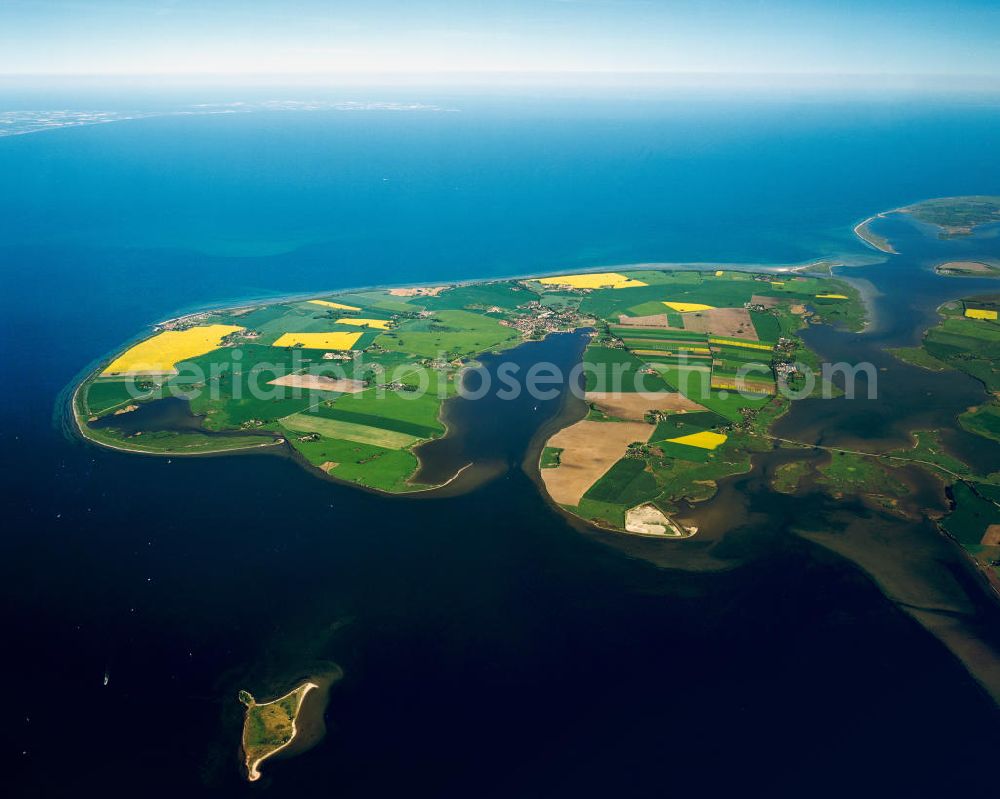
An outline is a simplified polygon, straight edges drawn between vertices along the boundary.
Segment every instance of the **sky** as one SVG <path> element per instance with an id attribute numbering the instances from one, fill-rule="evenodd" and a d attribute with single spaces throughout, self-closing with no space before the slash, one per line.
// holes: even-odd
<path id="1" fill-rule="evenodd" d="M 305 0 L 0 0 L 0 75 L 323 75 L 344 76 L 377 73 L 686 73 L 802 75 L 905 75 L 978 76 L 1000 81 L 1000 0 L 841 0 L 835 3 L 810 0 Z"/>

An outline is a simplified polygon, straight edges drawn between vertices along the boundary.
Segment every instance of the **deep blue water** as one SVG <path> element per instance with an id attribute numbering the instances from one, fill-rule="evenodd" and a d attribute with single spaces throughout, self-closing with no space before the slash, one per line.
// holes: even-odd
<path id="1" fill-rule="evenodd" d="M 0 593 L 5 633 L 3 751 L 5 785 L 16 796 L 249 794 L 236 769 L 237 687 L 275 691 L 320 659 L 336 659 L 348 675 L 330 703 L 330 738 L 316 751 L 272 768 L 265 790 L 271 796 L 640 796 L 756 789 L 778 794 L 974 791 L 986 785 L 998 724 L 986 698 L 943 647 L 888 602 L 858 569 L 787 534 L 787 519 L 767 531 L 734 531 L 734 547 L 755 553 L 750 564 L 720 575 L 662 570 L 562 521 L 517 469 L 463 498 L 392 502 L 309 478 L 292 462 L 264 456 L 169 462 L 101 451 L 69 441 L 52 419 L 59 393 L 87 364 L 148 325 L 181 309 L 250 297 L 361 285 L 435 281 L 641 261 L 796 262 L 832 254 L 871 256 L 849 229 L 868 214 L 930 196 L 1000 192 L 1000 111 L 995 104 L 728 98 L 571 100 L 427 97 L 457 112 L 271 113 L 149 119 L 0 139 L 0 323 L 8 378 L 0 434 L 8 524 L 0 543 Z"/>

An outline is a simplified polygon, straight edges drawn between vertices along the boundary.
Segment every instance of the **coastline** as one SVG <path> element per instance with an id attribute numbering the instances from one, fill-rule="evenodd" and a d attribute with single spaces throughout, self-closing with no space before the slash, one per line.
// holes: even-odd
<path id="1" fill-rule="evenodd" d="M 254 702 L 247 707 L 247 716 L 256 707 L 263 707 L 276 704 L 301 691 L 294 715 L 291 721 L 291 735 L 287 741 L 274 749 L 252 760 L 247 756 L 246 763 L 247 779 L 252 782 L 261 778 L 259 767 L 266 761 L 291 746 L 296 739 L 298 732 L 298 719 L 307 696 L 311 691 L 319 689 L 319 685 L 312 682 L 307 682 L 284 695 L 268 702 L 260 703 Z M 245 750 L 246 745 L 245 736 L 243 745 Z"/>
<path id="2" fill-rule="evenodd" d="M 433 497 L 443 493 L 462 493 L 486 482 L 504 470 L 493 463 L 465 463 L 441 484 L 419 485 L 411 490 L 389 490 L 344 479 L 331 474 L 301 456 L 282 434 L 274 433 L 271 441 L 195 452 L 154 451 L 111 443 L 90 435 L 78 404 L 80 390 L 101 373 L 101 367 L 125 350 L 117 350 L 98 362 L 74 388 L 70 401 L 74 432 L 82 438 L 110 450 L 163 457 L 183 456 L 191 457 L 246 453 L 258 450 L 270 451 L 277 447 L 281 454 L 288 454 L 298 465 L 307 467 L 316 476 L 386 497 Z M 867 329 L 873 306 L 867 291 L 854 280 L 833 274 L 833 270 L 840 262 L 811 261 L 800 265 L 771 266 L 769 271 L 795 273 L 822 263 L 832 263 L 830 277 L 850 283 L 860 291 L 866 319 L 862 332 Z M 454 427 L 448 416 L 448 402 L 458 398 L 452 395 L 442 401 L 438 417 L 445 429 L 439 436 L 419 442 L 411 449 L 419 464 L 411 479 L 420 473 L 424 464 L 417 449 L 455 434 Z M 290 301 L 305 301 L 318 297 L 335 297 L 351 293 L 358 289 L 342 289 L 333 293 L 316 293 L 288 295 L 258 302 L 264 306 Z M 585 523 L 614 532 L 639 537 L 681 540 L 691 536 L 670 536 L 629 531 L 584 520 Z M 452 286 L 474 286 L 505 281 L 505 278 L 484 278 L 447 285 Z M 645 263 L 632 265 L 627 271 L 652 271 L 665 268 L 667 264 Z M 191 316 L 224 309 L 211 307 L 210 311 L 199 310 L 158 323 L 182 321 Z M 529 344 L 530 340 L 521 339 L 508 342 L 501 351 Z M 226 307 L 241 310 L 260 306 L 238 301 Z M 686 264 L 685 268 L 695 271 L 707 271 L 704 264 Z M 603 267 L 592 267 L 589 272 L 599 272 Z M 670 520 L 686 531 L 688 526 Z M 141 336 L 132 339 L 129 345 L 138 340 L 143 340 Z M 520 279 L 529 279 L 543 275 L 531 275 Z M 581 518 L 560 508 L 565 513 L 576 518 Z M 435 282 L 425 285 L 441 285 Z M 542 337 L 547 338 L 554 330 Z M 549 437 L 560 429 L 556 428 Z"/>
<path id="3" fill-rule="evenodd" d="M 887 238 L 874 233 L 870 228 L 870 225 L 877 220 L 884 218 L 890 213 L 894 213 L 900 209 L 893 210 L 879 213 L 869 217 L 856 224 L 853 229 L 854 234 L 869 246 L 883 253 L 896 255 L 898 252 L 893 247 Z"/>
<path id="4" fill-rule="evenodd" d="M 266 761 L 291 757 L 306 752 L 320 742 L 327 732 L 324 717 L 332 686 L 343 677 L 343 671 L 334 663 L 329 670 L 306 677 L 294 688 L 284 694 L 266 702 L 258 702 L 246 691 L 239 691 L 239 699 L 246 707 L 243 719 L 240 749 L 242 764 L 247 781 L 256 783 L 261 777 L 260 768 Z M 297 706 L 291 720 L 291 734 L 284 743 L 253 759 L 246 753 L 248 722 L 252 709 L 276 705 L 286 700 L 294 694 L 299 694 Z"/>

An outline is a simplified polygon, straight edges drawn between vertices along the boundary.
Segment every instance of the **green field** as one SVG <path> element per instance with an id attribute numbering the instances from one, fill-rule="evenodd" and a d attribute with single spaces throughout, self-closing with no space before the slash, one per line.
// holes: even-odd
<path id="1" fill-rule="evenodd" d="M 554 447 L 544 447 L 540 457 L 540 468 L 554 468 L 560 465 L 560 455 L 563 449 Z"/>
<path id="2" fill-rule="evenodd" d="M 640 328 L 616 325 L 609 325 L 609 330 L 614 336 L 653 339 L 684 341 L 696 346 L 700 343 L 707 343 L 708 338 L 707 334 L 680 329 L 665 330 L 653 328 Z"/>
<path id="3" fill-rule="evenodd" d="M 800 460 L 781 464 L 776 468 L 772 476 L 771 485 L 774 490 L 783 493 L 793 493 L 797 491 L 803 478 L 810 473 L 812 467 L 806 462 Z"/>
<path id="4" fill-rule="evenodd" d="M 419 439 L 431 439 L 441 432 L 440 426 L 432 427 L 405 420 L 377 414 L 357 412 L 347 407 L 336 406 L 328 408 L 323 407 L 316 409 L 315 413 L 325 419 L 340 421 L 398 432 Z"/>
<path id="5" fill-rule="evenodd" d="M 727 425 L 728 421 L 725 417 L 710 411 L 673 414 L 657 424 L 654 432 L 650 439 L 651 444 L 671 438 L 675 438 L 707 430 L 717 430 Z"/>
<path id="6" fill-rule="evenodd" d="M 633 393 L 640 390 L 651 392 L 671 390 L 661 376 L 640 374 L 644 362 L 626 350 L 591 345 L 584 354 L 584 370 L 587 391 L 619 391 L 623 393 Z"/>
<path id="7" fill-rule="evenodd" d="M 993 404 L 987 404 L 959 415 L 959 422 L 963 428 L 970 432 L 1000 442 L 1000 406 Z"/>
<path id="8" fill-rule="evenodd" d="M 956 509 L 941 523 L 945 530 L 959 541 L 963 547 L 975 554 L 982 550 L 981 540 L 988 525 L 1000 524 L 1000 508 L 982 495 L 981 486 L 975 491 L 964 482 L 959 482 L 952 488 L 956 503 Z"/>
<path id="9" fill-rule="evenodd" d="M 658 492 L 654 476 L 647 468 L 645 460 L 628 458 L 624 458 L 613 465 L 584 495 L 584 499 L 611 504 L 621 505 L 628 508 L 654 497 Z"/>
<path id="10" fill-rule="evenodd" d="M 995 321 L 960 318 L 947 318 L 927 332 L 923 341 L 923 349 L 932 357 L 952 367 L 967 373 L 983 382 L 989 391 L 1000 391 L 1000 323 Z"/>
<path id="11" fill-rule="evenodd" d="M 487 351 L 504 348 L 517 342 L 519 337 L 515 330 L 499 325 L 499 319 L 465 310 L 441 310 L 436 313 L 429 325 L 421 325 L 422 320 L 402 323 L 396 331 L 379 335 L 373 342 L 389 351 L 400 351 L 415 357 L 436 358 L 442 355 L 449 359 L 460 357 L 465 358 Z"/>
<path id="12" fill-rule="evenodd" d="M 515 282 L 506 281 L 502 282 L 460 286 L 443 291 L 435 297 L 418 298 L 414 300 L 428 309 L 443 309 L 468 308 L 485 309 L 493 306 L 509 309 L 513 309 L 533 298 L 532 293 Z"/>
<path id="13" fill-rule="evenodd" d="M 374 427 L 336 419 L 330 419 L 312 414 L 297 413 L 281 419 L 282 426 L 290 431 L 302 433 L 316 433 L 326 438 L 370 444 L 387 449 L 402 449 L 418 442 L 418 437 L 397 431 Z"/>
<path id="14" fill-rule="evenodd" d="M 755 330 L 760 341 L 765 342 L 776 342 L 781 334 L 781 326 L 777 316 L 768 312 L 753 311 L 750 315 Z"/>
<path id="15" fill-rule="evenodd" d="M 887 350 L 902 361 L 909 364 L 932 371 L 942 371 L 949 368 L 948 364 L 932 356 L 927 350 L 922 347 L 900 347 Z"/>
<path id="16" fill-rule="evenodd" d="M 363 414 L 394 422 L 400 422 L 419 427 L 439 434 L 444 432 L 444 427 L 439 419 L 441 400 L 435 395 L 416 392 L 396 391 L 379 391 L 371 389 L 357 394 L 344 394 L 333 401 L 333 410 L 355 414 Z M 331 415 L 322 404 L 315 410 L 318 415 L 338 418 L 335 414 Z"/>
<path id="17" fill-rule="evenodd" d="M 970 304 L 975 307 L 999 308 L 996 295 L 986 295 L 965 300 L 959 303 L 947 303 L 939 308 L 941 320 L 926 332 L 919 347 L 905 347 L 892 350 L 893 354 L 905 362 L 930 370 L 938 371 L 948 368 L 957 369 L 981 381 L 989 392 L 1000 391 L 1000 321 L 984 319 L 973 319 L 964 317 L 964 308 Z"/>
<path id="18" fill-rule="evenodd" d="M 868 494 L 891 498 L 904 497 L 909 489 L 875 457 L 844 452 L 832 452 L 829 462 L 818 466 L 819 482 L 833 492 L 844 494 Z"/>
<path id="19" fill-rule="evenodd" d="M 135 402 L 134 398 L 139 392 L 135 381 L 128 379 L 112 379 L 110 380 L 98 380 L 90 384 L 85 395 L 85 406 L 88 414 L 101 415 L 124 407 Z"/>

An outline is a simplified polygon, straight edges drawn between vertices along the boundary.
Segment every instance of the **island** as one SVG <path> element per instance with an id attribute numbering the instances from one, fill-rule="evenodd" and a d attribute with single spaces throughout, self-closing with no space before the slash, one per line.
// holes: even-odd
<path id="1" fill-rule="evenodd" d="M 946 261 L 935 265 L 935 273 L 944 276 L 967 277 L 993 277 L 1000 273 L 1000 262 L 989 260 L 965 260 L 961 261 Z"/>
<path id="2" fill-rule="evenodd" d="M 260 766 L 267 760 L 276 756 L 287 757 L 304 752 L 317 744 L 326 732 L 323 717 L 329 698 L 330 687 L 342 675 L 338 667 L 303 681 L 285 694 L 267 702 L 257 702 L 249 691 L 239 690 L 238 699 L 245 707 L 242 737 L 242 749 L 246 778 L 252 782 L 261 778 Z"/>
<path id="3" fill-rule="evenodd" d="M 941 240 L 973 235 L 977 228 L 1000 223 L 1000 196 L 973 195 L 930 199 L 891 210 L 879 212 L 854 226 L 854 234 L 874 249 L 889 254 L 898 254 L 893 243 L 888 237 L 873 230 L 872 226 L 880 220 L 900 216 L 930 227 Z M 995 265 L 976 262 L 951 262 L 938 265 L 943 274 L 991 274 L 998 271 Z"/>
<path id="4" fill-rule="evenodd" d="M 447 434 L 447 403 L 460 393 L 463 370 L 483 357 L 561 332 L 589 330 L 575 412 L 579 419 L 555 433 L 542 449 L 538 465 L 544 490 L 566 511 L 601 526 L 638 535 L 684 539 L 695 531 L 675 518 L 679 502 L 711 497 L 718 479 L 748 469 L 751 453 L 769 445 L 760 435 L 788 406 L 787 394 L 801 387 L 806 367 L 819 365 L 798 334 L 806 325 L 827 322 L 861 330 L 865 313 L 858 291 L 846 281 L 796 270 L 668 269 L 649 268 L 521 278 L 440 286 L 359 290 L 195 313 L 160 323 L 149 334 L 106 359 L 73 393 L 73 417 L 82 436 L 97 444 L 142 454 L 201 455 L 257 450 L 287 452 L 316 474 L 384 493 L 413 493 L 437 488 L 446 480 L 425 478 L 423 445 Z"/>
<path id="5" fill-rule="evenodd" d="M 1000 196 L 962 196 L 956 197 L 930 199 L 899 209 L 900 213 L 909 214 L 918 221 L 936 227 L 940 238 L 952 238 L 971 235 L 977 227 L 1000 222 Z"/>

